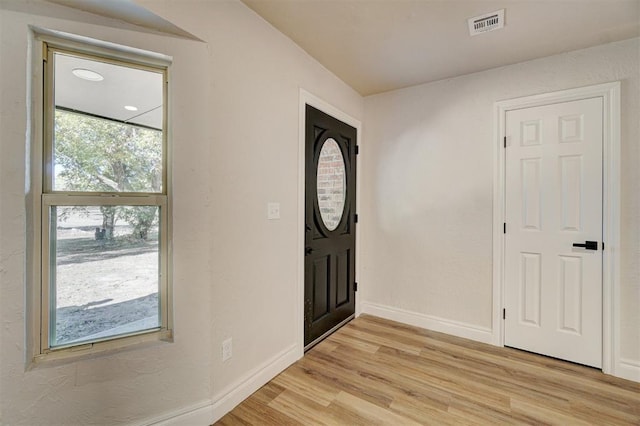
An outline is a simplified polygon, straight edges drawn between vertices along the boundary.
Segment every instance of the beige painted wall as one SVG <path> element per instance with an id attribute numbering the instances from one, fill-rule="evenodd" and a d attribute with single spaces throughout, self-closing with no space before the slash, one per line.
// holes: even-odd
<path id="1" fill-rule="evenodd" d="M 362 179 L 365 183 L 362 194 L 361 300 L 430 317 L 491 330 L 492 288 L 493 106 L 495 101 L 618 80 L 622 81 L 622 219 L 620 309 L 621 357 L 640 364 L 640 186 L 639 107 L 640 99 L 639 38 L 618 42 L 365 98 L 365 119 Z"/>
<path id="2" fill-rule="evenodd" d="M 363 100 L 359 95 L 327 71 L 301 49 L 239 2 L 170 2 L 138 1 L 141 5 L 206 41 L 210 50 L 208 87 L 211 161 L 211 207 L 208 212 L 211 237 L 210 261 L 212 294 L 210 323 L 212 328 L 212 378 L 214 399 L 222 395 L 241 377 L 281 351 L 301 342 L 295 333 L 298 277 L 298 139 L 299 89 L 303 88 L 357 119 L 363 116 Z M 221 341 L 233 337 L 233 359 L 223 364 L 219 355 Z M 266 220 L 267 202 L 281 202 L 281 220 L 271 221 Z"/>
<path id="3" fill-rule="evenodd" d="M 359 119 L 364 111 L 361 97 L 238 1 L 139 2 L 202 39 L 202 43 L 114 28 L 120 24 L 49 4 L 9 0 L 0 3 L 0 284 L 0 424 L 125 424 L 141 422 L 210 405 L 273 357 L 302 343 L 296 332 L 298 164 L 298 114 L 299 88 L 303 88 Z M 25 200 L 27 104 L 28 24 L 59 30 L 167 54 L 175 58 L 171 71 L 172 99 L 174 226 L 173 250 L 175 342 L 25 372 Z M 281 202 L 281 220 L 266 221 L 267 201 Z M 221 363 L 221 341 L 233 337 L 233 359 Z"/>
<path id="4" fill-rule="evenodd" d="M 366 124 L 361 167 L 361 299 L 483 327 L 491 327 L 491 205 L 492 177 L 491 146 L 492 104 L 496 100 L 619 79 L 623 80 L 623 356 L 640 361 L 638 295 L 640 192 L 638 186 L 638 40 L 617 43 L 368 98 L 363 99 L 238 1 L 136 1 L 202 39 L 202 43 L 137 32 L 126 26 L 36 1 L 5 0 L 0 3 L 0 341 L 0 424 L 113 424 L 136 423 L 213 404 L 264 363 L 300 343 L 296 331 L 298 164 L 298 88 L 308 90 Z M 174 241 L 175 343 L 128 351 L 82 361 L 25 372 L 25 145 L 28 24 L 74 33 L 159 52 L 173 56 Z M 226 337 L 233 337 L 234 355 L 230 361 L 222 364 L 220 345 Z M 266 220 L 266 202 L 281 202 L 281 220 Z"/>

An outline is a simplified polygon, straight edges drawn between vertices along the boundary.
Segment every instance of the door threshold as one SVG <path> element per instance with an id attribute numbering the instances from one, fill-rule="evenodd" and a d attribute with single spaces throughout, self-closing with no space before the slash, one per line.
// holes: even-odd
<path id="1" fill-rule="evenodd" d="M 323 340 L 330 335 L 346 324 L 350 321 L 355 318 L 355 314 L 353 314 L 332 328 L 316 339 L 309 344 L 304 347 L 304 352 L 306 352 L 312 348 Z"/>

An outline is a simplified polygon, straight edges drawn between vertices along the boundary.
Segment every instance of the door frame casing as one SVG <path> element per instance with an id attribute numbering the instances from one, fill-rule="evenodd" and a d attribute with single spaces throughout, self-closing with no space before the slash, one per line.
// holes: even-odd
<path id="1" fill-rule="evenodd" d="M 297 275 L 295 320 L 296 346 L 297 353 L 299 358 L 304 355 L 304 274 L 305 264 L 304 260 L 305 234 L 305 188 L 306 172 L 305 165 L 306 143 L 305 137 L 306 115 L 306 105 L 309 105 L 349 125 L 356 129 L 356 145 L 359 146 L 361 141 L 362 125 L 360 121 L 320 98 L 301 88 L 299 94 L 299 133 L 298 156 L 298 238 Z M 358 281 L 359 273 L 359 245 L 361 232 L 356 232 L 355 249 L 355 280 Z M 355 317 L 359 316 L 361 310 L 356 291 L 355 308 Z M 356 197 L 355 213 L 359 213 L 360 197 Z M 356 155 L 356 170 L 360 170 L 360 155 Z M 360 182 L 356 175 L 356 195 L 360 192 Z"/>
<path id="2" fill-rule="evenodd" d="M 619 375 L 620 355 L 619 346 L 620 342 L 619 293 L 620 280 L 619 276 L 620 224 L 620 81 L 499 101 L 494 104 L 494 156 L 493 255 L 493 275 L 492 344 L 504 347 L 504 322 L 502 318 L 504 299 L 505 236 L 502 224 L 506 222 L 505 200 L 506 158 L 503 143 L 506 134 L 506 113 L 511 110 L 535 107 L 599 97 L 603 99 L 603 222 L 602 227 L 605 246 L 603 251 L 602 304 L 602 371 L 607 374 Z"/>

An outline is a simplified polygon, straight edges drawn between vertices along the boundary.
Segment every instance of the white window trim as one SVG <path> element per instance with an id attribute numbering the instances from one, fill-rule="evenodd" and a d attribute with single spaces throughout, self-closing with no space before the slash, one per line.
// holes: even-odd
<path id="1" fill-rule="evenodd" d="M 32 27 L 29 45 L 31 59 L 29 69 L 30 80 L 28 86 L 28 118 L 27 139 L 29 159 L 27 164 L 28 180 L 26 184 L 27 242 L 26 300 L 27 340 L 26 369 L 34 368 L 38 366 L 90 357 L 109 351 L 129 349 L 159 342 L 173 342 L 172 261 L 171 157 L 169 117 L 169 76 L 168 69 L 171 63 L 169 56 L 61 32 Z M 47 54 L 47 45 L 89 56 L 95 56 L 127 64 L 164 70 L 164 97 L 165 101 L 163 135 L 164 159 L 163 193 L 141 196 L 134 194 L 118 194 L 119 201 L 113 200 L 107 201 L 99 195 L 83 195 L 83 205 L 101 204 L 156 205 L 160 207 L 161 238 L 160 257 L 161 279 L 160 291 L 161 311 L 161 327 L 91 342 L 51 349 L 48 348 L 48 317 L 42 304 L 48 303 L 47 287 L 42 278 L 48 276 L 48 263 L 44 254 L 44 245 L 49 237 L 48 221 L 42 221 L 49 205 L 77 205 L 79 200 L 63 193 L 45 193 L 43 185 L 45 141 L 47 100 L 51 98 L 45 93 L 43 60 Z"/>

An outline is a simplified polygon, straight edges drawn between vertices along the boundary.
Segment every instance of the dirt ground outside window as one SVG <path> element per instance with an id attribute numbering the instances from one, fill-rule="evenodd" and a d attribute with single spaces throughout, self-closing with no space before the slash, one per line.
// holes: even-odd
<path id="1" fill-rule="evenodd" d="M 153 228 L 146 240 L 131 236 L 132 227 L 124 221 L 119 221 L 114 229 L 114 238 L 110 240 L 98 239 L 95 228 L 100 228 L 102 216 L 98 210 L 82 214 L 71 214 L 63 221 L 58 221 L 56 248 L 56 345 L 158 327 L 159 313 L 158 290 L 158 271 L 159 259 L 157 227 Z"/>

